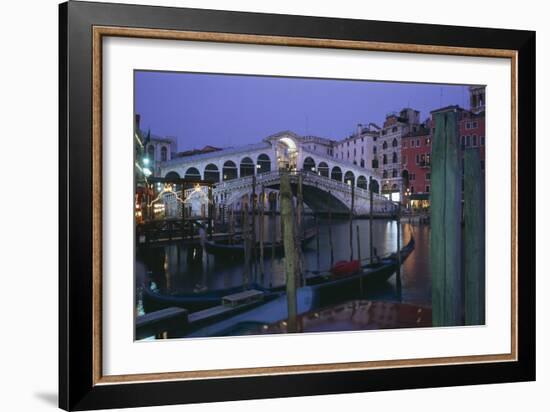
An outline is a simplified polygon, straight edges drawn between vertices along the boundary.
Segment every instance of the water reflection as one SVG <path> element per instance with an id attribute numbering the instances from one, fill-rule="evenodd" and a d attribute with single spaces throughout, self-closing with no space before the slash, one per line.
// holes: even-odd
<path id="1" fill-rule="evenodd" d="M 138 309 L 141 313 L 139 288 L 150 278 L 163 293 L 172 294 L 187 293 L 196 291 L 222 289 L 243 284 L 243 263 L 208 254 L 199 246 L 184 245 L 181 241 L 164 245 L 139 248 L 137 254 L 136 276 Z M 429 264 L 429 226 L 403 223 L 401 233 L 401 245 L 407 244 L 413 232 L 416 242 L 415 249 L 401 267 L 402 301 L 424 305 L 431 305 L 431 278 Z M 353 258 L 367 259 L 370 253 L 369 234 L 369 220 L 359 219 L 352 222 L 353 234 L 351 238 L 353 244 L 350 248 L 349 221 L 332 219 L 331 225 L 334 261 L 349 260 L 353 248 Z M 319 237 L 309 242 L 303 253 L 303 268 L 307 271 L 327 271 L 331 266 L 331 256 L 329 244 L 329 222 L 325 219 L 319 221 Z M 397 222 L 388 220 L 373 220 L 373 244 L 379 256 L 389 255 L 397 249 Z M 269 252 L 264 257 L 262 277 L 259 262 L 252 271 L 252 277 L 255 282 L 264 286 L 276 286 L 284 284 L 284 259 L 276 257 L 272 258 Z M 392 276 L 387 285 L 367 292 L 367 298 L 393 300 L 397 299 L 395 288 L 396 277 Z M 279 217 L 266 217 L 264 223 L 264 240 L 269 241 L 275 231 L 276 238 L 280 237 L 280 224 Z M 360 234 L 360 251 L 357 242 L 357 227 Z M 314 222 L 310 220 L 305 223 L 310 225 Z"/>

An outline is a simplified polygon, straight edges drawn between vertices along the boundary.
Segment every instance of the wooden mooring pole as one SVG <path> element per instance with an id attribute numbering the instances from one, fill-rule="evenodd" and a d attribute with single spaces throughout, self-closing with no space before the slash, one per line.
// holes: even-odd
<path id="1" fill-rule="evenodd" d="M 397 259 L 396 280 L 396 285 L 397 297 L 400 302 L 402 300 L 401 265 L 401 203 L 399 200 L 397 207 L 397 216 L 396 220 L 397 228 Z"/>
<path id="2" fill-rule="evenodd" d="M 361 266 L 362 262 L 361 261 L 361 250 L 360 233 L 360 229 L 358 224 L 356 227 L 357 240 L 357 244 L 358 258 L 360 266 Z M 360 290 L 361 296 L 363 296 L 364 290 L 363 281 L 363 277 L 360 277 Z"/>
<path id="3" fill-rule="evenodd" d="M 320 268 L 320 240 L 319 221 L 318 216 L 316 213 L 314 214 L 316 233 L 316 250 L 317 270 L 321 269 Z"/>
<path id="4" fill-rule="evenodd" d="M 352 261 L 354 256 L 353 249 L 353 223 L 354 203 L 355 193 L 354 186 L 354 182 L 352 179 L 351 190 L 351 202 L 349 216 L 349 233 L 350 255 L 350 261 Z"/>
<path id="5" fill-rule="evenodd" d="M 370 177 L 369 188 L 369 237 L 370 259 L 370 263 L 374 262 L 373 261 L 374 255 L 373 232 L 373 188 L 372 186 L 373 182 L 372 177 Z"/>
<path id="6" fill-rule="evenodd" d="M 263 184 L 260 196 L 259 207 L 259 263 L 260 281 L 263 285 L 264 279 L 264 217 L 265 195 L 265 190 Z"/>
<path id="7" fill-rule="evenodd" d="M 328 204 L 328 233 L 330 252 L 330 266 L 332 269 L 334 262 L 334 252 L 333 248 L 332 231 L 332 217 L 330 201 L 329 199 Z M 329 190 L 329 198 L 330 200 L 331 193 Z"/>
<path id="8" fill-rule="evenodd" d="M 249 287 L 250 277 L 250 263 L 251 258 L 250 237 L 248 218 L 248 204 L 245 205 L 242 216 L 243 216 L 242 223 L 242 231 L 244 251 L 244 257 L 243 280 L 243 285 L 247 288 Z"/>
<path id="9" fill-rule="evenodd" d="M 270 283 L 270 287 L 272 286 L 275 269 L 275 246 L 277 239 L 277 233 L 276 212 L 276 199 L 273 205 L 270 217 L 272 230 L 271 231 L 271 268 Z"/>
<path id="10" fill-rule="evenodd" d="M 296 253 L 297 275 L 297 284 L 304 286 L 303 271 L 303 267 L 302 250 L 301 246 L 303 238 L 303 177 L 302 173 L 298 174 L 297 195 L 296 220 L 295 242 L 296 246 Z"/>
<path id="11" fill-rule="evenodd" d="M 230 206 L 229 215 L 229 224 L 228 222 L 229 228 L 229 242 L 232 246 L 233 243 L 234 229 L 235 229 L 234 224 L 234 210 L 233 206 Z"/>
<path id="12" fill-rule="evenodd" d="M 294 229 L 294 217 L 292 199 L 292 192 L 288 173 L 281 173 L 280 182 L 281 206 L 281 219 L 283 222 L 283 241 L 285 256 L 284 262 L 285 269 L 288 315 L 288 333 L 297 332 L 297 299 L 296 288 L 297 284 L 296 280 L 297 270 L 296 249 Z"/>
<path id="13" fill-rule="evenodd" d="M 185 240 L 185 233 L 186 219 L 185 198 L 185 190 L 184 185 L 182 185 L 181 192 L 181 200 L 182 198 L 181 205 L 181 220 L 182 218 L 181 225 L 181 230 L 182 244 Z"/>
<path id="14" fill-rule="evenodd" d="M 460 145 L 458 134 L 458 116 L 455 110 L 435 113 L 435 133 L 432 146 L 431 186 L 430 195 L 431 199 L 431 219 L 430 258 L 432 278 L 432 323 L 433 327 L 442 326 L 454 326 L 461 325 L 461 173 Z"/>
<path id="15" fill-rule="evenodd" d="M 209 186 L 208 189 L 208 209 L 207 207 L 208 213 L 208 237 L 210 241 L 212 241 L 213 233 L 213 216 L 214 206 L 213 195 L 212 186 Z"/>
<path id="16" fill-rule="evenodd" d="M 251 229 L 250 233 L 251 249 L 252 271 L 254 280 L 254 282 L 256 277 L 257 263 L 257 259 L 256 228 L 256 208 L 257 204 L 256 193 L 256 177 L 255 173 L 252 177 L 252 195 L 251 204 Z"/>
<path id="17" fill-rule="evenodd" d="M 465 297 L 465 325 L 480 325 L 485 323 L 485 224 L 484 213 L 485 209 L 484 200 L 484 180 L 482 176 L 479 148 L 467 148 L 464 153 L 464 257 Z"/>
<path id="18" fill-rule="evenodd" d="M 361 261 L 361 251 L 360 234 L 360 229 L 358 224 L 356 227 L 357 240 L 357 244 L 358 260 Z"/>

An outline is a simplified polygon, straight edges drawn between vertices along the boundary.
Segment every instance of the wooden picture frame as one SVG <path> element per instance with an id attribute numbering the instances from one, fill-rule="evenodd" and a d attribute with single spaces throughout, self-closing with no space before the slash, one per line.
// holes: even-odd
<path id="1" fill-rule="evenodd" d="M 535 189 L 535 32 L 296 16 L 80 2 L 71 2 L 59 5 L 60 158 L 59 333 L 59 406 L 67 410 L 79 410 L 282 397 L 535 380 L 535 207 L 532 201 Z M 512 159 L 512 214 L 510 222 L 512 229 L 512 314 L 511 354 L 507 354 L 409 360 L 267 367 L 117 376 L 102 376 L 101 268 L 102 256 L 102 139 L 101 71 L 102 39 L 106 36 L 308 47 L 467 56 L 480 56 L 510 59 L 512 63 Z"/>

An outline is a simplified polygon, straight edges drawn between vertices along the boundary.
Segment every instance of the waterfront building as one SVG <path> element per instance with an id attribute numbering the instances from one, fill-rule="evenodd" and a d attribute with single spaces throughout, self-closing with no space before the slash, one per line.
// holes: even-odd
<path id="1" fill-rule="evenodd" d="M 394 201 L 400 201 L 402 190 L 402 161 L 401 144 L 403 136 L 411 132 L 416 132 L 420 128 L 419 111 L 409 108 L 403 108 L 399 113 L 393 112 L 387 115 L 379 135 L 372 149 L 376 152 L 373 162 L 382 178 L 382 194 Z"/>
<path id="2" fill-rule="evenodd" d="M 337 143 L 335 140 L 330 139 L 317 136 L 308 136 L 302 136 L 302 143 L 303 147 L 312 152 L 317 153 L 321 155 L 333 157 L 334 155 L 334 149 Z"/>
<path id="3" fill-rule="evenodd" d="M 143 165 L 150 171 L 151 176 L 160 176 L 160 170 L 159 166 L 161 162 L 169 161 L 175 156 L 177 149 L 177 138 L 168 136 L 164 137 L 153 134 L 150 130 L 146 131 L 141 129 L 140 120 L 140 115 L 136 113 L 135 120 L 135 131 L 136 137 L 140 142 L 143 159 L 147 164 Z"/>
<path id="4" fill-rule="evenodd" d="M 349 162 L 361 168 L 373 168 L 372 162 L 374 157 L 373 147 L 379 135 L 381 128 L 377 125 L 373 123 L 369 123 L 368 125 L 358 124 L 354 133 L 340 141 L 334 142 L 334 157 L 343 162 Z"/>
<path id="5" fill-rule="evenodd" d="M 432 134 L 431 121 L 427 120 L 424 124 L 420 125 L 417 129 L 406 134 L 402 139 L 401 153 L 402 163 L 402 170 L 401 174 L 403 187 L 404 204 L 408 204 L 412 209 L 426 209 L 429 205 L 430 179 Z"/>
<path id="6" fill-rule="evenodd" d="M 474 114 L 479 114 L 485 111 L 485 86 L 469 86 L 470 102 L 470 111 Z"/>
<path id="7" fill-rule="evenodd" d="M 425 209 L 429 207 L 430 180 L 431 174 L 431 147 L 435 131 L 434 117 L 436 113 L 452 110 L 458 112 L 458 135 L 463 156 L 464 149 L 479 147 L 482 174 L 485 170 L 485 146 L 486 142 L 485 123 L 485 86 L 473 86 L 469 89 L 470 97 L 470 106 L 469 110 L 463 108 L 458 105 L 447 106 L 431 111 L 430 116 L 416 131 L 412 130 L 403 137 L 401 150 L 402 158 L 402 171 L 404 203 L 407 207 L 415 209 Z"/>

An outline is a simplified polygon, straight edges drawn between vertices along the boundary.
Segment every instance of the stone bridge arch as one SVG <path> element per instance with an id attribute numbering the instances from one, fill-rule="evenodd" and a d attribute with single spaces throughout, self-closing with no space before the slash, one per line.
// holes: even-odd
<path id="1" fill-rule="evenodd" d="M 318 172 L 320 176 L 328 178 L 330 173 L 330 170 L 328 162 L 322 161 L 317 165 Z"/>
<path id="2" fill-rule="evenodd" d="M 315 172 L 316 170 L 316 163 L 313 157 L 309 156 L 305 157 L 305 158 L 303 162 L 303 170 L 310 172 Z"/>
<path id="3" fill-rule="evenodd" d="M 267 173 L 271 171 L 271 167 L 272 161 L 270 157 L 267 153 L 262 153 L 257 156 L 256 162 L 257 168 L 257 172 L 261 174 L 263 173 Z"/>
<path id="4" fill-rule="evenodd" d="M 315 173 L 304 173 L 302 182 L 304 203 L 314 211 L 324 213 L 330 210 L 335 213 L 348 213 L 351 202 L 352 190 L 348 184 L 319 176 Z M 252 196 L 253 192 L 251 179 L 235 181 L 235 183 L 229 182 L 229 186 L 216 189 L 214 194 L 218 196 L 217 189 L 223 192 L 221 197 L 226 205 L 242 206 L 243 196 Z M 360 181 L 360 185 L 355 191 L 354 212 L 359 215 L 368 213 L 370 209 L 370 194 L 368 188 L 366 176 L 361 175 L 355 179 Z M 271 174 L 266 176 L 260 176 L 257 185 L 261 185 L 268 191 L 278 191 L 280 184 L 280 173 Z M 389 213 L 396 207 L 388 200 L 377 193 L 374 197 L 374 211 Z M 296 197 L 297 194 L 298 175 L 291 174 L 291 186 Z M 378 181 L 371 179 L 371 185 L 378 185 Z M 259 187 L 255 187 L 257 195 Z M 275 195 L 269 195 L 271 200 Z"/>
<path id="5" fill-rule="evenodd" d="M 330 178 L 333 180 L 339 181 L 341 182 L 343 177 L 342 170 L 339 166 L 334 166 L 331 170 Z"/>
<path id="6" fill-rule="evenodd" d="M 240 159 L 238 169 L 239 167 L 239 178 L 241 178 L 254 175 L 256 166 L 254 162 L 251 157 L 247 156 L 245 156 Z"/>
<path id="7" fill-rule="evenodd" d="M 220 170 L 217 164 L 215 163 L 208 163 L 204 168 L 203 174 L 204 178 L 204 180 L 216 183 L 220 182 Z"/>
<path id="8" fill-rule="evenodd" d="M 202 180 L 201 173 L 196 167 L 188 167 L 185 172 L 184 178 L 186 179 L 193 180 Z"/>
<path id="9" fill-rule="evenodd" d="M 233 180 L 238 178 L 238 167 L 236 163 L 234 161 L 230 160 L 226 160 L 223 164 L 222 169 L 222 180 L 224 181 Z"/>
<path id="10" fill-rule="evenodd" d="M 181 178 L 179 173 L 175 171 L 170 171 L 166 173 L 165 178 L 170 179 L 179 179 Z"/>

